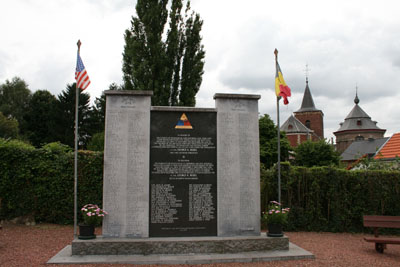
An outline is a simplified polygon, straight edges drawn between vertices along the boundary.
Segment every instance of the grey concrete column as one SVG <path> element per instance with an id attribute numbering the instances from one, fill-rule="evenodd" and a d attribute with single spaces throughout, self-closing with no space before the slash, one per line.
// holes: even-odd
<path id="1" fill-rule="evenodd" d="M 259 95 L 223 94 L 217 94 L 213 97 L 216 101 L 217 117 L 217 179 L 218 194 L 218 236 L 253 235 L 260 235 L 260 193 L 259 138 L 258 115 L 258 103 Z"/>
<path id="2" fill-rule="evenodd" d="M 106 111 L 105 134 L 104 163 L 103 208 L 109 213 L 105 218 L 103 222 L 103 237 L 149 237 L 149 232 L 148 228 L 149 222 L 149 162 L 150 128 L 151 91 L 106 91 Z"/>

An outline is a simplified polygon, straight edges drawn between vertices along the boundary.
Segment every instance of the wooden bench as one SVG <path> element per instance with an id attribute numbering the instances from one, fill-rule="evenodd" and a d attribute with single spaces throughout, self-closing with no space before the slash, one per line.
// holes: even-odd
<path id="1" fill-rule="evenodd" d="M 383 253 L 386 248 L 386 244 L 400 244 L 400 237 L 398 238 L 379 237 L 379 228 L 400 228 L 400 216 L 382 216 L 368 215 L 363 216 L 364 227 L 372 227 L 374 231 L 374 237 L 364 237 L 364 240 L 368 242 L 374 242 L 376 251 Z"/>

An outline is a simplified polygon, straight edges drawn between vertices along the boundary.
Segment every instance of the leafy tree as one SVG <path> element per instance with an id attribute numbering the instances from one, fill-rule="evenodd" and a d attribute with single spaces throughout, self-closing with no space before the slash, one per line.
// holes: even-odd
<path id="1" fill-rule="evenodd" d="M 74 147 L 74 141 L 75 133 L 74 135 L 75 121 L 75 113 L 76 87 L 76 83 L 68 85 L 58 96 L 56 116 L 57 116 L 56 135 L 56 140 L 71 147 Z M 79 138 L 78 143 L 80 147 L 85 147 L 90 136 L 90 125 L 89 121 L 91 110 L 89 106 L 90 96 L 83 91 L 79 90 L 78 123 L 78 132 Z"/>
<path id="2" fill-rule="evenodd" d="M 201 40 L 200 32 L 203 22 L 198 14 L 190 13 L 190 1 L 187 1 L 185 12 L 181 10 L 183 6 L 182 0 L 172 0 L 169 13 L 167 9 L 168 0 L 138 0 L 136 6 L 137 17 L 132 17 L 131 27 L 125 31 L 125 45 L 123 55 L 123 76 L 125 90 L 152 90 L 154 94 L 151 104 L 163 106 L 176 105 L 195 106 L 195 96 L 201 86 L 205 52 Z M 169 24 L 165 40 L 163 40 L 164 30 L 169 17 Z"/>
<path id="3" fill-rule="evenodd" d="M 9 138 L 13 138 L 14 139 L 18 137 L 19 128 L 18 127 L 18 121 L 12 117 L 8 118 L 6 116 L 5 117 L 1 111 L 0 113 L 0 138 L 5 138 L 5 139 Z"/>
<path id="4" fill-rule="evenodd" d="M 100 132 L 93 135 L 87 146 L 88 151 L 89 150 L 96 151 L 104 151 L 104 132 Z"/>
<path id="5" fill-rule="evenodd" d="M 2 112 L 4 116 L 8 117 L 11 116 L 17 120 L 21 129 L 21 133 L 24 133 L 25 126 L 25 122 L 23 118 L 25 114 L 28 107 L 31 96 L 31 92 L 28 88 L 28 86 L 25 81 L 18 77 L 14 77 L 11 81 L 7 80 L 5 83 L 0 85 L 0 112 Z"/>
<path id="6" fill-rule="evenodd" d="M 57 123 L 58 118 L 56 116 L 57 101 L 56 97 L 46 90 L 38 90 L 33 94 L 28 107 L 28 111 L 24 118 L 26 121 L 26 127 L 28 138 L 33 146 L 39 147 L 44 144 L 56 141 L 55 130 Z"/>
<path id="7" fill-rule="evenodd" d="M 259 129 L 260 151 L 260 161 L 264 164 L 267 169 L 277 162 L 278 155 L 277 148 L 277 127 L 271 119 L 269 115 L 265 113 L 265 115 L 259 118 Z M 290 148 L 290 144 L 286 137 L 285 132 L 280 132 L 280 141 L 281 157 L 281 161 L 284 161 L 288 159 L 289 155 Z"/>
<path id="8" fill-rule="evenodd" d="M 197 13 L 196 15 L 189 18 L 186 23 L 185 35 L 186 37 L 186 48 L 183 53 L 182 72 L 181 83 L 181 87 L 179 93 L 179 105 L 186 106 L 196 106 L 195 97 L 201 85 L 204 65 L 204 61 L 205 53 L 201 44 L 201 38 L 200 33 L 202 26 L 202 20 L 201 22 L 200 17 Z"/>
<path id="9" fill-rule="evenodd" d="M 332 165 L 339 166 L 340 157 L 338 153 L 331 144 L 328 143 L 324 140 L 319 141 L 315 142 L 309 140 L 303 143 L 302 143 L 295 148 L 295 164 L 299 166 L 311 167 L 314 166 L 328 166 Z"/>

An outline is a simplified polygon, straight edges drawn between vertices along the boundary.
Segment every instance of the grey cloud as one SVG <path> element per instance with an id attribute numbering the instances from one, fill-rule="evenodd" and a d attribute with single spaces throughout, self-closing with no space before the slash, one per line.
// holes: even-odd
<path id="1" fill-rule="evenodd" d="M 30 87 L 31 91 L 42 90 L 46 90 L 50 91 L 53 95 L 57 96 L 60 92 L 66 88 L 67 84 L 75 82 L 73 68 L 71 71 L 71 65 L 67 64 L 61 59 L 57 57 L 50 57 L 43 60 L 40 65 L 42 67 L 27 75 L 27 78 L 30 82 Z M 70 73 L 70 76 L 65 75 L 66 73 Z"/>
<path id="2" fill-rule="evenodd" d="M 220 70 L 218 78 L 223 84 L 233 89 L 243 88 L 252 89 L 260 89 L 272 86 L 269 81 L 273 80 L 275 74 L 274 65 L 274 57 L 273 53 L 274 45 L 270 33 L 274 27 L 274 24 L 263 18 L 257 18 L 244 24 L 235 31 L 235 40 L 229 44 L 229 51 L 225 53 L 226 62 Z"/>
<path id="3" fill-rule="evenodd" d="M 271 79 L 268 82 L 268 78 L 262 75 L 243 74 L 239 74 L 235 75 L 235 74 L 230 73 L 227 75 L 221 75 L 221 79 L 222 83 L 228 86 L 233 89 L 238 89 L 242 88 L 251 89 L 262 89 L 267 87 L 271 85 L 270 83 Z"/>
<path id="4" fill-rule="evenodd" d="M 398 57 L 394 58 L 393 63 L 394 66 L 400 68 L 400 56 L 396 56 Z"/>

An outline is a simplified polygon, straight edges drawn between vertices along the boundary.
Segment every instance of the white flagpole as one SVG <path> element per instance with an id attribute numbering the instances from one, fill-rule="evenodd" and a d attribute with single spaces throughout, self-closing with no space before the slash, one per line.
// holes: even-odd
<path id="1" fill-rule="evenodd" d="M 79 96 L 79 88 L 77 82 L 76 85 L 76 91 L 75 112 L 75 134 L 74 155 L 74 238 L 76 238 L 77 234 L 77 188 L 78 178 L 77 180 L 78 172 L 78 121 L 78 116 Z M 79 39 L 77 44 L 78 48 L 78 56 L 80 52 L 80 47 L 81 43 Z"/>
<path id="2" fill-rule="evenodd" d="M 281 203 L 281 162 L 280 140 L 280 123 L 279 104 L 280 96 L 277 96 L 277 144 L 278 160 L 277 164 L 278 180 L 278 202 Z M 277 63 L 278 51 L 276 48 L 274 52 L 275 56 L 276 67 L 277 69 Z"/>

